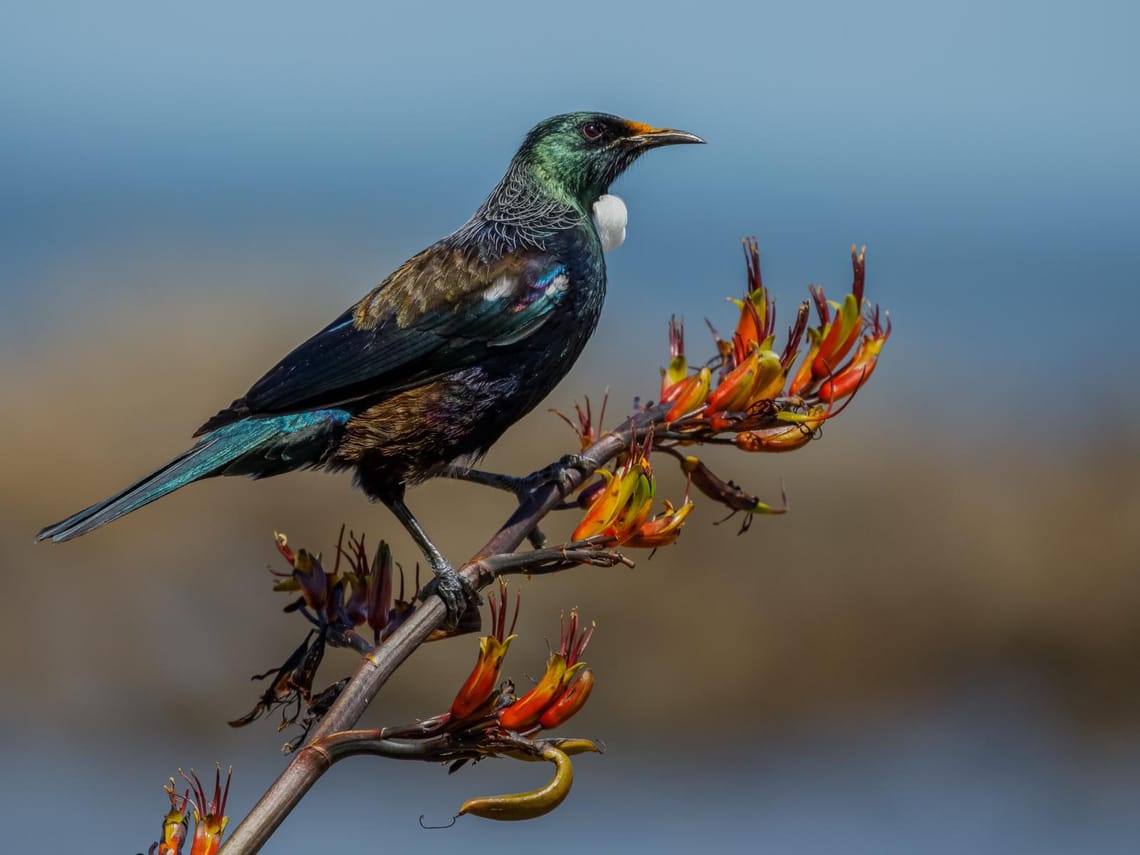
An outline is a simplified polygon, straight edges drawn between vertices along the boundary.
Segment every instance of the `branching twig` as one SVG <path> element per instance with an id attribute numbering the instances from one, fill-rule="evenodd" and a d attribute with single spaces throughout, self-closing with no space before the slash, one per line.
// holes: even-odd
<path id="1" fill-rule="evenodd" d="M 576 420 L 561 416 L 576 433 L 582 450 L 522 479 L 454 466 L 438 474 L 505 490 L 518 497 L 519 507 L 480 551 L 459 570 L 468 588 L 480 590 L 505 573 L 552 573 L 575 566 L 634 565 L 616 549 L 655 549 L 674 544 L 698 494 L 743 517 L 742 534 L 756 516 L 786 513 L 787 497 L 774 506 L 717 473 L 693 451 L 704 445 L 727 445 L 749 453 L 784 453 L 804 447 L 845 407 L 868 379 L 891 332 L 890 318 L 864 300 L 864 253 L 852 246 L 853 283 L 842 302 L 827 300 L 821 287 L 809 288 L 812 300 L 801 303 L 782 351 L 774 350 L 777 307 L 761 278 L 757 242 L 744 241 L 749 285 L 735 305 L 741 310 L 730 339 L 715 337 L 717 356 L 705 365 L 686 359 L 682 322 L 669 323 L 669 362 L 661 371 L 660 404 L 642 408 L 616 431 L 601 435 L 589 405 L 575 408 Z M 222 848 L 229 855 L 257 852 L 325 771 L 342 757 L 363 753 L 393 758 L 450 762 L 452 770 L 485 756 L 552 762 L 556 771 L 551 783 L 530 793 L 469 799 L 458 812 L 498 820 L 534 818 L 558 807 L 573 780 L 569 755 L 602 750 L 595 740 L 533 737 L 568 720 L 589 698 L 594 673 L 579 659 L 593 630 L 581 628 L 576 609 L 562 626 L 560 650 L 551 653 L 544 678 L 520 698 L 509 681 L 499 684 L 500 666 L 514 632 L 506 627 L 506 582 L 491 604 L 493 631 L 480 639 L 480 658 L 446 713 L 403 726 L 366 730 L 352 729 L 390 677 L 424 641 L 444 635 L 445 608 L 440 598 L 422 593 L 405 600 L 402 571 L 399 596 L 393 600 L 394 558 L 383 540 L 370 563 L 362 535 L 343 546 L 343 528 L 332 573 L 325 571 L 318 555 L 290 548 L 284 535 L 277 535 L 277 548 L 292 567 L 274 587 L 300 595 L 284 610 L 298 612 L 315 627 L 284 665 L 265 674 L 274 678 L 251 713 L 230 724 L 242 726 L 270 709 L 286 708 L 284 726 L 300 721 L 301 733 L 285 750 L 304 744 Z M 656 451 L 671 457 L 686 478 L 685 499 L 654 514 L 655 478 L 649 456 Z M 326 645 L 352 647 L 362 658 L 355 674 L 314 693 L 311 686 Z M 568 544 L 546 550 L 539 524 L 551 511 L 575 507 L 584 512 Z M 163 840 L 177 844 L 185 835 L 187 798 L 167 788 L 171 808 L 163 825 Z M 216 845 L 225 827 L 224 792 L 200 823 L 195 811 L 195 837 Z M 470 607 L 455 631 L 478 629 L 478 608 Z M 356 630 L 367 625 L 375 647 Z M 819 324 L 808 327 L 813 303 Z M 516 553 L 528 538 L 535 550 Z M 340 572 L 340 558 L 347 558 L 351 569 Z"/>
<path id="2" fill-rule="evenodd" d="M 439 597 L 430 597 L 372 654 L 365 657 L 344 691 L 315 728 L 309 743 L 298 751 L 282 773 L 233 832 L 222 848 L 225 855 L 256 853 L 335 759 L 315 743 L 354 726 L 392 674 L 445 620 L 445 608 Z M 574 463 L 555 468 L 551 482 L 533 492 L 478 553 L 486 559 L 475 558 L 463 567 L 460 575 L 476 589 L 485 587 L 500 572 L 539 572 L 573 563 L 625 562 L 619 554 L 595 548 L 575 549 L 573 556 L 560 549 L 542 550 L 542 559 L 533 553 L 517 556 L 511 555 L 545 516 L 590 475 L 626 449 L 633 438 L 664 419 L 667 408 L 658 406 L 643 412 L 589 446 Z"/>
<path id="3" fill-rule="evenodd" d="M 578 564 L 611 565 L 629 561 L 608 547 L 653 548 L 673 542 L 692 505 L 687 490 L 685 503 L 650 519 L 654 482 L 648 456 L 655 448 L 675 458 L 692 488 L 735 513 L 745 513 L 744 532 L 755 515 L 784 513 L 787 503 L 774 507 L 718 475 L 688 449 L 694 445 L 732 445 L 745 452 L 785 453 L 806 446 L 828 420 L 838 415 L 869 377 L 891 332 L 890 319 L 864 301 L 864 253 L 852 245 L 853 286 L 842 302 L 827 301 L 821 287 L 810 288 L 812 300 L 801 304 L 782 352 L 774 351 L 775 305 L 761 278 L 758 248 L 755 239 L 744 242 L 749 286 L 737 305 L 741 311 L 731 338 L 723 341 L 713 328 L 718 357 L 703 367 L 687 363 L 681 323 L 670 322 L 670 361 L 663 371 L 659 405 L 643 410 L 619 429 L 597 438 L 590 407 L 576 408 L 577 422 L 563 416 L 577 434 L 585 451 L 521 480 L 467 469 L 451 469 L 444 474 L 507 490 L 519 497 L 519 507 L 459 574 L 476 591 L 488 585 L 498 573 L 551 572 Z M 350 731 L 391 675 L 445 620 L 445 606 L 433 595 L 412 611 L 374 651 L 354 632 L 339 640 L 364 654 L 359 668 L 319 720 L 309 739 L 223 846 L 228 855 L 257 852 L 317 780 L 344 751 L 364 751 L 413 758 L 465 749 L 447 734 L 436 744 L 437 732 Z M 629 449 L 623 465 L 578 496 L 586 512 L 573 537 L 586 538 L 557 549 L 543 549 L 538 525 L 553 509 L 567 507 L 566 497 L 596 471 Z M 514 553 L 528 537 L 536 551 L 520 555 Z M 807 328 L 813 302 L 819 324 Z M 500 716 L 504 731 L 518 730 Z M 565 759 L 552 744 L 547 751 Z"/>
<path id="4" fill-rule="evenodd" d="M 477 759 L 488 756 L 491 749 L 501 753 L 516 752 L 538 757 L 544 744 L 558 744 L 566 740 L 534 740 L 499 732 L 485 741 L 478 751 L 461 734 L 445 733 L 422 738 L 390 733 L 393 728 L 378 728 L 369 730 L 351 730 L 341 731 L 311 743 L 309 748 L 324 755 L 329 766 L 348 757 L 362 755 L 380 756 L 403 760 L 422 760 L 428 762 L 444 762 L 459 759 Z"/>
<path id="5" fill-rule="evenodd" d="M 583 565 L 613 567 L 620 564 L 631 568 L 635 566 L 634 562 L 620 552 L 603 548 L 608 540 L 604 538 L 594 538 L 560 547 L 532 551 L 525 553 L 510 553 L 472 561 L 468 566 L 478 568 L 487 576 L 483 584 L 489 584 L 496 576 L 519 573 L 532 574 L 541 574 Z"/>

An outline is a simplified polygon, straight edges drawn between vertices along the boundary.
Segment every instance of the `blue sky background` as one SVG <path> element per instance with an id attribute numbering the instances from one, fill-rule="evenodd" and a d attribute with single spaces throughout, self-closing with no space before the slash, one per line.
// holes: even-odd
<path id="1" fill-rule="evenodd" d="M 430 4 L 335 4 L 318 10 L 289 4 L 178 7 L 148 3 L 34 4 L 11 10 L 0 35 L 4 72 L 0 80 L 0 300 L 8 356 L 89 303 L 107 305 L 174 287 L 189 266 L 255 262 L 263 275 L 198 283 L 210 296 L 306 293 L 315 324 L 356 298 L 402 259 L 464 220 L 499 174 L 524 131 L 544 114 L 593 107 L 694 130 L 710 140 L 708 149 L 655 152 L 618 185 L 631 210 L 630 241 L 612 260 L 610 323 L 648 302 L 645 324 L 624 324 L 626 333 L 659 335 L 660 319 L 673 311 L 698 317 L 739 273 L 736 237 L 759 234 L 769 275 L 786 302 L 799 298 L 808 280 L 843 286 L 850 242 L 869 244 L 871 294 L 891 307 L 908 357 L 891 369 L 930 405 L 967 391 L 1004 399 L 1015 386 L 1041 412 L 1060 388 L 1103 394 L 1129 381 L 1125 361 L 1136 356 L 1126 307 L 1140 264 L 1133 232 L 1140 213 L 1140 114 L 1135 104 L 1137 12 L 1128 3 L 762 4 L 642 5 L 580 2 L 572 5 L 518 3 L 445 8 Z"/>
<path id="2" fill-rule="evenodd" d="M 580 367 L 549 400 L 556 407 L 610 383 L 619 411 L 634 393 L 653 394 L 670 314 L 688 318 L 693 354 L 704 350 L 700 321 L 744 285 L 738 238 L 754 233 L 784 319 L 814 281 L 838 297 L 850 282 L 849 244 L 868 245 L 868 295 L 891 310 L 896 330 L 872 383 L 811 451 L 726 471 L 768 497 L 785 475 L 795 512 L 736 538 L 700 507 L 681 544 L 635 572 L 660 574 L 660 612 L 624 609 L 644 587 L 636 574 L 549 579 L 526 590 L 535 625 L 573 602 L 599 617 L 597 713 L 582 725 L 613 749 L 582 769 L 572 801 L 543 823 L 429 836 L 414 824 L 420 811 L 441 819 L 465 796 L 522 787 L 518 770 L 484 763 L 472 777 L 353 764 L 321 784 L 268 851 L 317 851 L 331 822 L 349 847 L 580 849 L 584 827 L 598 846 L 789 852 L 1137 852 L 1140 708 L 1136 513 L 1140 513 L 1135 296 L 1140 279 L 1139 7 L 1132 2 L 579 3 L 9 3 L 0 17 L 0 434 L 8 453 L 0 489 L 2 677 L 10 687 L 0 720 L 7 741 L 0 825 L 67 849 L 143 850 L 159 827 L 162 781 L 181 764 L 236 763 L 235 815 L 245 811 L 281 763 L 271 726 L 234 733 L 220 724 L 253 701 L 246 677 L 297 642 L 266 590 L 267 532 L 281 526 L 313 546 L 344 522 L 392 537 L 392 526 L 340 480 L 306 477 L 199 485 L 74 545 L 31 548 L 36 528 L 112 491 L 180 449 L 193 427 L 413 253 L 463 222 L 498 178 L 527 128 L 550 113 L 596 108 L 701 134 L 710 145 L 652 152 L 615 186 L 631 211 L 628 242 L 609 258 L 610 290 L 603 322 Z M 448 549 L 470 549 L 508 508 L 433 484 L 413 494 Z M 384 699 L 386 722 L 430 712 L 474 649 L 430 648 Z M 536 413 L 491 460 L 520 471 L 564 450 L 568 435 Z M 683 620 L 712 596 L 741 591 L 711 632 L 694 639 Z M 697 726 L 699 751 L 671 752 L 672 713 Z M 359 821 L 384 801 L 381 829 Z M 527 629 L 536 657 L 545 630 Z"/>

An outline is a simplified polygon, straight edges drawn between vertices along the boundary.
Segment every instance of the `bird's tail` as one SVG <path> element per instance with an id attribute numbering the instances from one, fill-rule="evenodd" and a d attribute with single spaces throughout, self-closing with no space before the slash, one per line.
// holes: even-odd
<path id="1" fill-rule="evenodd" d="M 308 413 L 247 419 L 228 425 L 202 437 L 195 445 L 154 472 L 116 494 L 40 531 L 35 540 L 67 541 L 85 534 L 138 509 L 192 482 L 215 475 L 230 474 L 261 476 L 276 474 L 316 463 L 328 448 L 333 432 L 347 421 L 349 414 L 339 410 L 322 410 Z"/>

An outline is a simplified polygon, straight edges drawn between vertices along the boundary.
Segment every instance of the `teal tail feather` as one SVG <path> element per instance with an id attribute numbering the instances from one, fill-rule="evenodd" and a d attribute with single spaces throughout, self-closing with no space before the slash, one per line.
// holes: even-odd
<path id="1" fill-rule="evenodd" d="M 204 436 L 192 447 L 159 469 L 116 494 L 40 531 L 36 537 L 36 541 L 62 542 L 76 538 L 134 511 L 192 482 L 218 475 L 245 475 L 263 477 L 318 464 L 328 451 L 350 414 L 342 410 L 320 410 L 306 413 L 246 419 L 226 426 Z"/>

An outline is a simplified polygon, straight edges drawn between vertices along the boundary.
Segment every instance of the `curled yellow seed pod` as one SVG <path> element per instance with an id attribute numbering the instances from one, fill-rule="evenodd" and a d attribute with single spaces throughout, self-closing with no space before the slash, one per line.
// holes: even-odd
<path id="1" fill-rule="evenodd" d="M 536 818 L 550 812 L 560 805 L 570 791 L 573 778 L 572 764 L 565 752 L 548 745 L 542 752 L 542 758 L 556 765 L 553 779 L 542 788 L 529 792 L 476 798 L 466 801 L 459 810 L 460 815 L 471 814 L 480 817 L 502 821 L 518 821 Z"/>

